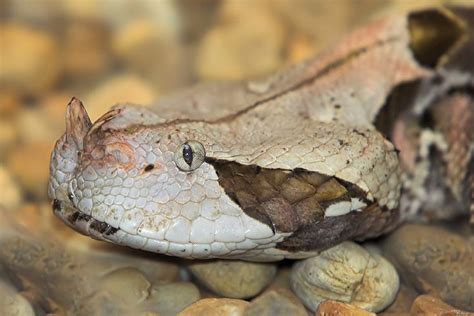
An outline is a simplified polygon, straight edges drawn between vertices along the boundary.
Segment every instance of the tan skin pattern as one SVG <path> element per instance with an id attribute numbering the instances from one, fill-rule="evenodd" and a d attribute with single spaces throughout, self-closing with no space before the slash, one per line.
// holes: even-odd
<path id="1" fill-rule="evenodd" d="M 467 128 L 474 125 L 472 63 L 461 57 L 474 51 L 471 36 L 472 10 L 426 10 L 377 20 L 354 32 L 334 47 L 300 64 L 264 79 L 248 82 L 221 82 L 202 84 L 163 99 L 150 108 L 124 104 L 118 105 L 92 124 L 81 102 L 73 97 L 67 109 L 67 132 L 58 140 L 51 159 L 49 191 L 55 214 L 76 230 L 91 237 L 144 250 L 188 258 L 237 258 L 246 260 L 265 261 L 309 257 L 346 239 L 364 240 L 385 233 L 407 218 L 449 217 L 468 211 L 473 199 L 473 133 Z"/>

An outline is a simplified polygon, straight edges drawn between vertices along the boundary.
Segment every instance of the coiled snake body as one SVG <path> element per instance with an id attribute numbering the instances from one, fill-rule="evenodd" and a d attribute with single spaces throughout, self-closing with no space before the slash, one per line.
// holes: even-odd
<path id="1" fill-rule="evenodd" d="M 472 123 L 474 115 L 472 93 L 472 62 L 461 58 L 472 46 L 468 10 L 452 11 L 428 10 L 382 19 L 356 31 L 335 47 L 311 59 L 263 80 L 247 82 L 220 82 L 201 85 L 164 99 L 150 108 L 120 103 L 92 124 L 80 101 L 73 98 L 67 108 L 65 133 L 58 141 L 51 157 L 49 192 L 56 215 L 78 231 L 95 238 L 148 251 L 189 258 L 235 258 L 260 261 L 307 257 L 347 239 L 364 239 L 377 236 L 391 229 L 406 217 L 446 217 L 468 210 L 472 201 L 473 145 Z M 431 212 L 435 204 L 442 212 Z"/>

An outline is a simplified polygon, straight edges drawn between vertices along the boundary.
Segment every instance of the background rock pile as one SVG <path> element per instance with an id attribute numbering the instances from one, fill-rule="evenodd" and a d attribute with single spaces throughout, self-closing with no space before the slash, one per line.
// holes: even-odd
<path id="1" fill-rule="evenodd" d="M 197 82 L 210 80 L 256 78 L 291 64 L 336 41 L 344 34 L 374 15 L 411 6 L 411 1 L 379 1 L 375 0 L 341 1 L 288 0 L 230 1 L 198 0 L 194 1 L 98 0 L 0 0 L 0 315 L 43 315 L 49 313 L 87 315 L 221 315 L 334 315 L 369 315 L 378 311 L 385 315 L 465 315 L 474 310 L 474 239 L 463 222 L 404 226 L 386 238 L 361 246 L 348 241 L 320 255 L 297 263 L 291 261 L 269 264 L 223 261 L 192 262 L 136 251 L 94 241 L 72 231 L 53 217 L 46 190 L 50 152 L 56 139 L 64 132 L 64 108 L 72 96 L 81 97 L 93 121 L 119 101 L 146 105 L 170 92 Z M 417 1 L 416 5 L 443 3 L 450 1 Z"/>

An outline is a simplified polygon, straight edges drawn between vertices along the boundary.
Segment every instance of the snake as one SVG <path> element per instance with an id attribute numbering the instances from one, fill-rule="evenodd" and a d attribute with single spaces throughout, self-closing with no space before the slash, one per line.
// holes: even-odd
<path id="1" fill-rule="evenodd" d="M 117 104 L 92 124 L 80 99 L 72 98 L 66 109 L 66 131 L 57 141 L 51 156 L 48 191 L 55 215 L 78 232 L 96 239 L 151 252 L 192 259 L 222 258 L 255 261 L 272 261 L 307 258 L 346 240 L 361 241 L 387 233 L 406 220 L 445 219 L 467 214 L 473 210 L 474 166 L 474 79 L 474 47 L 472 37 L 473 10 L 466 8 L 435 8 L 397 14 L 374 20 L 354 31 L 330 48 L 304 61 L 266 77 L 249 80 L 201 83 L 163 98 L 149 106 L 126 103 Z"/>

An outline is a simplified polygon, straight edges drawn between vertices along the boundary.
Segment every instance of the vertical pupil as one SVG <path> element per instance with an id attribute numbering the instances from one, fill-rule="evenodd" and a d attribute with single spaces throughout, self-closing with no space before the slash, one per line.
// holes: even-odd
<path id="1" fill-rule="evenodd" d="M 183 158 L 186 163 L 190 166 L 191 166 L 193 159 L 193 153 L 192 148 L 189 146 L 190 145 L 185 143 L 183 146 Z"/>

